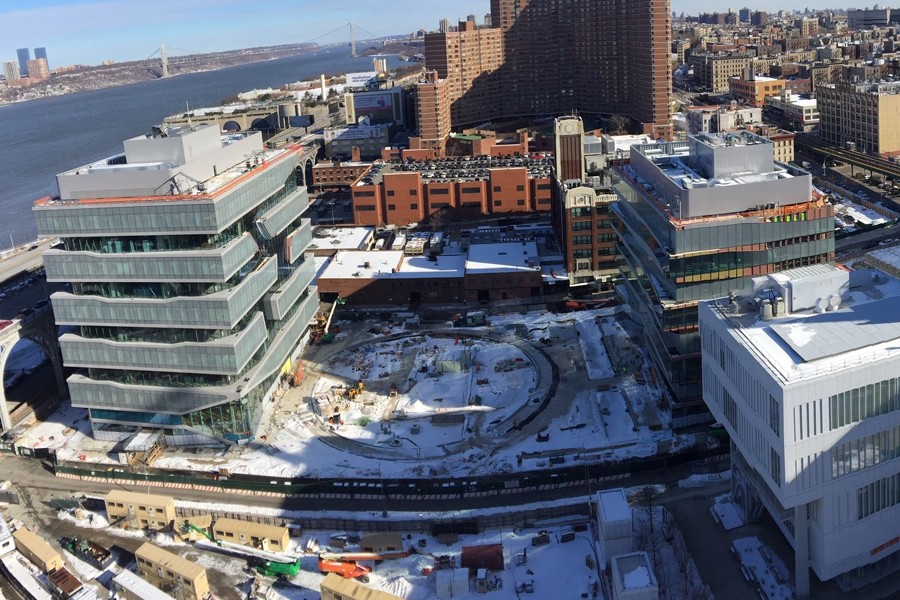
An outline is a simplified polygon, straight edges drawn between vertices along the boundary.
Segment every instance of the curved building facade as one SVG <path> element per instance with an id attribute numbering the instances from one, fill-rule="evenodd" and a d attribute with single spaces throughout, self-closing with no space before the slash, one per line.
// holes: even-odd
<path id="1" fill-rule="evenodd" d="M 57 323 L 67 329 L 59 338 L 65 365 L 77 371 L 67 379 L 73 406 L 88 408 L 95 437 L 123 440 L 143 428 L 164 429 L 170 445 L 252 440 L 260 421 L 262 402 L 272 395 L 318 307 L 312 258 L 304 253 L 312 239 L 310 222 L 299 217 L 308 204 L 306 188 L 296 184 L 297 151 L 291 148 L 264 150 L 260 133 L 221 136 L 214 126 L 173 128 L 125 141 L 125 153 L 58 175 L 59 197 L 37 201 L 33 210 L 40 236 L 59 237 L 64 244 L 43 254 L 48 281 L 69 282 L 72 289 L 52 294 Z"/>

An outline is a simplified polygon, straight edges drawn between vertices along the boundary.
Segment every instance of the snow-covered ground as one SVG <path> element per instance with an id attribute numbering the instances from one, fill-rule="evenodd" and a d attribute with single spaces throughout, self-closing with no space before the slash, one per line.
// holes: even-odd
<path id="1" fill-rule="evenodd" d="M 490 317 L 487 328 L 461 328 L 458 337 L 431 337 L 424 329 L 395 340 L 374 340 L 354 352 L 337 345 L 300 387 L 288 390 L 278 401 L 265 404 L 271 415 L 262 437 L 244 446 L 198 452 L 169 448 L 152 466 L 173 469 L 227 469 L 234 473 L 263 474 L 280 477 L 423 477 L 479 475 L 547 466 L 551 455 L 571 461 L 615 461 L 654 455 L 663 443 L 669 452 L 695 444 L 693 436 L 671 438 L 666 411 L 659 409 L 661 394 L 649 381 L 647 362 L 618 322 L 613 308 L 560 314 L 543 311 Z M 85 410 L 67 407 L 22 434 L 16 442 L 27 447 L 56 449 L 61 460 L 116 464 L 119 458 L 110 453 L 113 443 L 92 440 Z M 517 419 L 538 409 L 550 381 L 549 354 L 566 373 L 567 393 L 556 397 L 536 421 L 544 427 L 541 439 L 511 429 Z M 347 398 L 346 389 L 361 381 L 366 388 L 356 398 Z M 616 376 L 606 349 L 611 348 L 623 373 Z M 467 337 L 466 331 L 486 331 L 492 338 Z M 526 352 L 519 347 L 526 341 L 536 346 Z M 389 394 L 391 382 L 397 386 L 397 396 Z"/>
<path id="2" fill-rule="evenodd" d="M 874 210 L 852 202 L 847 198 L 840 196 L 834 196 L 835 200 L 838 202 L 835 206 L 835 211 L 836 219 L 840 220 L 848 231 L 852 231 L 855 225 L 874 225 L 887 222 L 889 219 Z"/>

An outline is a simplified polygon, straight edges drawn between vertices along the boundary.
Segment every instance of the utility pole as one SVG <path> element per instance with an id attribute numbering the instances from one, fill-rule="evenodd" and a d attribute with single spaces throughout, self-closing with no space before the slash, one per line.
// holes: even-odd
<path id="1" fill-rule="evenodd" d="M 352 22 L 348 24 L 349 29 L 350 51 L 350 57 L 356 57 L 357 55 L 356 48 L 356 44 L 354 34 L 354 26 Z"/>

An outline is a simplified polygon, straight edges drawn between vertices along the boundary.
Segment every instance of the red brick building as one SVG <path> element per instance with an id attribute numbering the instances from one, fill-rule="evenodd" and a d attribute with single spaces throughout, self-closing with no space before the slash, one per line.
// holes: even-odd
<path id="1" fill-rule="evenodd" d="M 552 155 L 538 159 L 529 157 L 502 159 L 487 157 L 472 159 L 452 159 L 382 163 L 375 163 L 365 177 L 352 185 L 351 190 L 355 223 L 359 225 L 380 225 L 391 224 L 403 226 L 424 221 L 436 213 L 445 210 L 465 209 L 474 216 L 517 213 L 546 212 L 550 210 L 553 192 L 551 174 Z"/>

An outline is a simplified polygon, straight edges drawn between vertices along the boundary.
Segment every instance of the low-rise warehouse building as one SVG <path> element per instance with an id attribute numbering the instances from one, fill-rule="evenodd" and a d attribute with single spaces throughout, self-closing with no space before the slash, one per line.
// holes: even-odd
<path id="1" fill-rule="evenodd" d="M 192 562 L 182 558 L 149 543 L 144 543 L 135 553 L 139 575 L 152 585 L 172 595 L 177 600 L 204 600 L 210 593 L 206 569 Z"/>
<path id="2" fill-rule="evenodd" d="M 123 490 L 111 490 L 104 499 L 110 525 L 120 525 L 127 528 L 146 529 L 157 531 L 166 530 L 171 526 L 175 518 L 175 512 L 174 497 L 140 493 Z"/>
<path id="3" fill-rule="evenodd" d="M 547 289 L 564 292 L 568 280 L 564 267 L 543 269 L 535 241 L 518 241 L 489 244 L 470 244 L 467 254 L 445 254 L 426 256 L 410 256 L 401 251 L 339 252 L 318 277 L 317 284 L 322 301 L 333 301 L 337 295 L 355 305 L 405 305 L 502 302 L 507 301 L 542 302 Z"/>
<path id="4" fill-rule="evenodd" d="M 283 527 L 230 518 L 220 518 L 215 521 L 213 528 L 213 533 L 216 540 L 234 543 L 273 552 L 285 552 L 288 546 L 289 538 L 289 532 L 287 528 Z"/>

